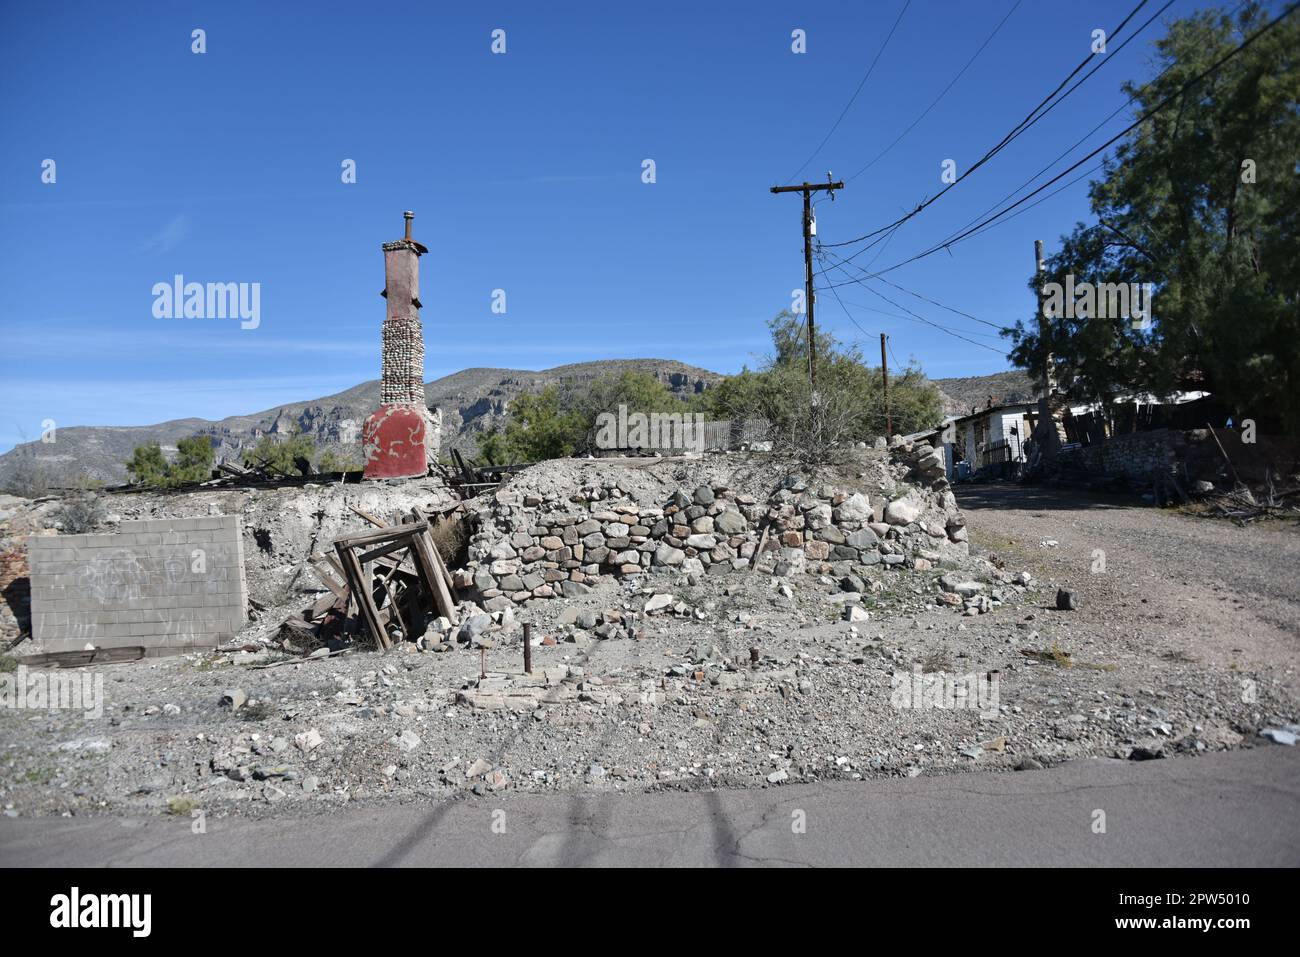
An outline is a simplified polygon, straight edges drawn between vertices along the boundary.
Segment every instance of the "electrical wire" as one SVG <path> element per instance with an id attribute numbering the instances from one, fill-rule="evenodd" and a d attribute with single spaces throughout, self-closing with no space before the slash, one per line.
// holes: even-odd
<path id="1" fill-rule="evenodd" d="M 1300 8 L 1299 0 L 1232 50 L 1142 115 L 1126 128 L 1078 161 L 1004 209 L 980 223 L 913 256 L 873 274 L 874 278 L 950 247 L 983 231 L 997 220 L 1007 216 L 1009 212 L 1060 180 L 1086 162 L 1101 153 L 1154 115 L 1167 107 L 1198 83 L 1220 68 Z M 855 257 L 846 257 L 846 261 Z"/>
<path id="2" fill-rule="evenodd" d="M 812 153 L 804 162 L 786 181 L 791 183 L 795 182 L 797 177 L 812 161 L 819 153 L 829 140 L 847 114 L 873 72 L 881 56 L 891 40 L 910 4 L 911 0 L 905 0 L 904 4 L 894 22 L 893 26 L 878 50 L 869 67 L 852 95 L 830 129 Z"/>
<path id="3" fill-rule="evenodd" d="M 889 280 L 878 279 L 894 288 L 960 316 L 1001 331 L 1004 327 L 996 323 L 988 321 L 924 295 L 911 290 Z M 847 270 L 842 267 L 849 266 L 859 273 L 866 279 L 875 278 L 866 270 L 861 267 L 851 264 L 832 253 L 825 254 L 840 260 L 837 265 L 847 276 Z M 995 336 L 988 333 L 982 333 L 972 330 L 961 330 L 968 334 L 1000 339 L 1001 335 Z M 831 285 L 825 288 L 833 288 Z M 849 283 L 838 284 L 845 285 Z"/>
<path id="4" fill-rule="evenodd" d="M 966 63 L 948 84 L 920 115 L 915 119 L 883 150 L 856 172 L 846 179 L 846 182 L 855 178 L 865 172 L 892 150 L 904 138 L 933 110 L 971 66 L 1018 8 L 1024 0 L 1017 0 Z"/>
<path id="5" fill-rule="evenodd" d="M 1055 105 L 1063 100 L 1079 86 L 1078 83 L 1053 103 L 1055 96 L 1096 56 L 1090 53 L 1048 96 L 1042 99 L 1018 124 L 962 174 L 932 197 L 927 198 L 898 220 L 856 238 L 839 243 L 827 244 L 831 248 L 854 244 L 873 237 L 916 216 L 935 202 L 958 184 L 964 181 L 1049 112 Z M 1141 0 L 1109 35 L 1113 38 L 1119 34 L 1128 23 L 1149 0 Z M 1098 69 L 1113 58 L 1122 45 L 1104 58 Z M 1134 35 L 1141 32 L 1152 20 L 1148 20 Z M 1095 73 L 1094 68 L 1084 80 Z"/>

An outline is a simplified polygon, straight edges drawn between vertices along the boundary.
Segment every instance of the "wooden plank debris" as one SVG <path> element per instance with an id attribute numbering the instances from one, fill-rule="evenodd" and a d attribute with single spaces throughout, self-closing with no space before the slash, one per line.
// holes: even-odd
<path id="1" fill-rule="evenodd" d="M 44 653 L 20 657 L 19 662 L 25 665 L 39 667 L 69 668 L 135 661 L 145 657 L 146 649 L 142 646 L 124 646 L 120 647 Z"/>

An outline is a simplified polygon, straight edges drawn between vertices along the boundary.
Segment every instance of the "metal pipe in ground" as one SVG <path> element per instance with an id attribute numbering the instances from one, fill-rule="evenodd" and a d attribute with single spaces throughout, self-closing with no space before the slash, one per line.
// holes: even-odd
<path id="1" fill-rule="evenodd" d="M 532 673 L 531 644 L 531 623 L 524 623 L 523 628 L 523 645 L 524 671 L 527 675 Z"/>

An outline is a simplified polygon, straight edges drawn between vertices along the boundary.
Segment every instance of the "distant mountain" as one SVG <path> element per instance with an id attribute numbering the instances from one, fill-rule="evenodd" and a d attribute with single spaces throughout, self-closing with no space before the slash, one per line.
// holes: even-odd
<path id="1" fill-rule="evenodd" d="M 355 435 L 379 402 L 379 380 L 371 380 L 334 395 L 280 406 L 262 412 L 212 421 L 192 417 L 143 426 L 59 427 L 56 443 L 27 442 L 0 456 L 0 489 L 31 479 L 59 488 L 86 479 L 115 485 L 128 480 L 124 464 L 138 445 L 156 442 L 170 455 L 180 439 L 197 434 L 213 436 L 216 460 L 239 461 L 244 450 L 253 447 L 263 435 L 288 433 L 296 428 L 312 436 L 319 448 L 330 448 L 359 462 L 360 454 Z M 672 360 L 634 359 L 584 362 L 540 371 L 480 368 L 467 369 L 425 384 L 427 404 L 443 409 L 443 447 L 475 452 L 477 435 L 503 421 L 508 403 L 521 393 L 538 391 L 549 385 L 579 384 L 630 370 L 650 373 L 681 397 L 697 394 L 723 378 L 721 374 Z M 991 395 L 996 403 L 1028 401 L 1035 395 L 1032 381 L 1022 372 L 1013 371 L 984 376 L 933 380 L 940 391 L 945 414 L 958 415 L 986 405 Z"/>
<path id="2" fill-rule="evenodd" d="M 938 379 L 932 380 L 940 390 L 945 415 L 965 415 L 970 413 L 973 407 L 985 408 L 991 397 L 994 405 L 1032 401 L 1035 397 L 1035 383 L 1024 371 L 1014 370 L 984 376 Z"/>
<path id="3" fill-rule="evenodd" d="M 250 415 L 234 416 L 215 422 L 194 417 L 141 426 L 59 427 L 55 443 L 27 442 L 0 456 L 0 488 L 30 480 L 64 487 L 84 478 L 116 485 L 129 479 L 124 465 L 138 445 L 155 442 L 171 453 L 180 439 L 200 433 L 214 437 L 216 460 L 238 461 L 244 449 L 253 447 L 263 435 L 291 432 L 295 427 L 312 436 L 320 448 L 332 448 L 359 461 L 361 452 L 355 438 L 365 420 L 379 405 L 379 380 L 371 380 L 334 395 L 285 405 Z M 427 404 L 443 409 L 443 447 L 474 451 L 476 435 L 501 421 L 510 400 L 521 393 L 540 390 L 549 385 L 579 384 L 625 371 L 644 371 L 656 377 L 671 391 L 683 397 L 699 393 L 722 378 L 720 374 L 672 360 L 636 359 L 583 362 L 540 371 L 477 368 L 464 370 L 426 384 Z M 343 445 L 344 436 L 350 437 L 351 445 Z"/>

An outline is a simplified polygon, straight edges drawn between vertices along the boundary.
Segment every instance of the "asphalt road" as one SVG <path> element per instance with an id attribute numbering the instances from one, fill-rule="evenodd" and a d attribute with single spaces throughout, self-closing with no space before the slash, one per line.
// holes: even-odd
<path id="1" fill-rule="evenodd" d="M 207 820 L 205 833 L 194 835 L 190 819 L 68 818 L 0 819 L 0 864 L 11 866 L 754 866 L 1300 866 L 1300 756 L 1293 747 L 1269 746 L 1250 750 L 1148 762 L 1084 761 L 1041 772 L 955 774 L 934 778 L 783 786 L 753 790 L 635 794 L 508 794 L 455 800 L 422 807 L 353 808 L 301 817 Z M 1104 812 L 1105 833 L 1097 833 L 1098 812 Z"/>

